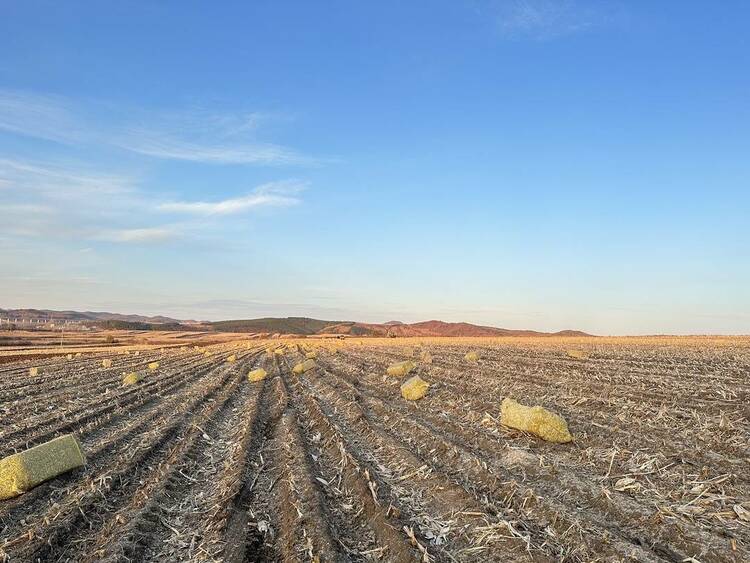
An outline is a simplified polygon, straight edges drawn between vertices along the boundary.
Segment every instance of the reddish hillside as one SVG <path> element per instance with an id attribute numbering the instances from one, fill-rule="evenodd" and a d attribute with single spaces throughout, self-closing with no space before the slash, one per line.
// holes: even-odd
<path id="1" fill-rule="evenodd" d="M 584 332 L 567 330 L 556 333 L 549 333 L 527 330 L 514 330 L 475 325 L 468 323 L 452 323 L 434 320 L 408 324 L 393 321 L 382 324 L 351 322 L 336 323 L 325 327 L 318 332 L 329 334 L 343 334 L 355 336 L 427 337 L 480 337 L 503 336 L 587 336 Z"/>

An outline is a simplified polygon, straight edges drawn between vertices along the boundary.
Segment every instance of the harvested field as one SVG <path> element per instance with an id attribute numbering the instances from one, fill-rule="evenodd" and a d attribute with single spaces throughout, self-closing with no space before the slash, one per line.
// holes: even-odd
<path id="1" fill-rule="evenodd" d="M 750 338 L 669 338 L 635 339 L 496 338 L 492 339 L 409 339 L 287 343 L 283 354 L 266 353 L 279 345 L 257 340 L 186 348 L 144 349 L 139 355 L 100 351 L 68 359 L 64 356 L 11 361 L 0 366 L 0 459 L 70 432 L 78 436 L 88 464 L 0 504 L 0 559 L 15 561 L 601 561 L 750 561 Z M 575 440 L 567 444 L 550 443 L 500 424 L 500 402 L 507 397 L 563 415 Z M 400 385 L 416 374 L 430 385 L 426 395 L 416 402 L 402 399 Z M 403 377 L 385 375 L 390 365 L 412 359 L 417 367 Z M 314 368 L 297 375 L 291 371 L 313 348 L 317 355 Z M 268 374 L 263 380 L 248 382 L 248 371 L 262 367 Z M 123 387 L 125 373 L 142 373 L 142 381 Z M 569 357 L 569 349 L 585 350 L 584 359 Z M 465 361 L 468 351 L 478 351 L 478 361 Z"/>

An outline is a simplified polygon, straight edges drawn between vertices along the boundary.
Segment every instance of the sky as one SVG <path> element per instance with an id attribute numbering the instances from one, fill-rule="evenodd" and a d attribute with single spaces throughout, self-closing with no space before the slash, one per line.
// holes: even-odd
<path id="1" fill-rule="evenodd" d="M 0 20 L 0 306 L 109 311 L 209 320 L 271 316 L 310 316 L 329 320 L 414 321 L 433 319 L 542 330 L 581 329 L 595 334 L 750 333 L 750 47 L 747 31 L 750 4 L 742 1 L 433 0 L 397 1 L 120 2 L 11 0 L 3 3 Z"/>

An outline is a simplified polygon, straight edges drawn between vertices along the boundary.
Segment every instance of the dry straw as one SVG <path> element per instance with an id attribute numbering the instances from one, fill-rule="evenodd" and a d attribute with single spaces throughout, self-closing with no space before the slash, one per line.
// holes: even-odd
<path id="1" fill-rule="evenodd" d="M 317 359 L 318 355 L 319 354 L 315 351 L 309 351 L 311 352 L 307 352 L 305 356 L 308 359 Z"/>
<path id="2" fill-rule="evenodd" d="M 232 363 L 236 361 L 236 355 L 233 354 L 228 357 L 227 357 L 226 361 L 229 363 Z"/>
<path id="3" fill-rule="evenodd" d="M 39 372 L 39 368 L 37 367 L 33 367 L 29 368 L 29 375 L 32 376 L 37 376 Z"/>
<path id="4" fill-rule="evenodd" d="M 405 376 L 409 373 L 416 368 L 416 364 L 412 360 L 408 360 L 396 363 L 395 363 L 387 368 L 387 374 L 390 376 L 394 376 L 401 377 Z"/>
<path id="5" fill-rule="evenodd" d="M 266 370 L 262 368 L 257 368 L 259 369 L 251 370 L 248 374 L 248 380 L 251 382 L 258 382 L 263 380 L 266 378 L 267 374 Z"/>
<path id="6" fill-rule="evenodd" d="M 400 388 L 403 399 L 414 401 L 423 398 L 426 394 L 429 388 L 429 384 L 423 380 L 417 375 L 415 375 L 402 384 Z"/>
<path id="7" fill-rule="evenodd" d="M 123 386 L 133 385 L 138 383 L 143 379 L 142 375 L 135 372 L 130 372 L 124 376 L 122 382 Z"/>
<path id="8" fill-rule="evenodd" d="M 566 421 L 561 417 L 540 406 L 529 407 L 521 404 L 510 398 L 505 398 L 501 404 L 501 423 L 506 426 L 531 433 L 547 441 L 558 443 L 570 442 L 573 438 L 569 431 Z"/>
<path id="9" fill-rule="evenodd" d="M 148 369 L 153 370 L 155 370 L 159 368 L 159 363 L 158 361 L 156 362 L 152 362 L 147 364 Z"/>
<path id="10" fill-rule="evenodd" d="M 306 372 L 316 367 L 315 361 L 311 359 L 306 360 L 297 364 L 293 367 L 292 372 L 296 374 L 301 374 Z"/>
<path id="11" fill-rule="evenodd" d="M 588 358 L 589 357 L 589 353 L 585 351 L 581 350 L 567 350 L 567 356 L 574 359 L 580 360 L 584 360 Z"/>
<path id="12" fill-rule="evenodd" d="M 80 445 L 74 435 L 70 434 L 57 438 L 20 453 L 14 454 L 0 460 L 0 500 L 11 498 L 24 493 L 45 481 L 55 477 L 70 470 L 83 466 L 86 460 Z"/>
<path id="13" fill-rule="evenodd" d="M 468 362 L 472 362 L 472 363 L 476 362 L 480 359 L 480 355 L 479 352 L 475 351 L 469 351 L 464 357 L 464 359 Z"/>
<path id="14" fill-rule="evenodd" d="M 66 357 L 68 360 L 72 360 L 73 359 L 73 355 L 74 354 L 70 353 L 66 355 Z"/>
<path id="15" fill-rule="evenodd" d="M 101 364 L 103 368 L 108 368 L 112 366 L 112 360 L 110 359 L 103 359 Z"/>

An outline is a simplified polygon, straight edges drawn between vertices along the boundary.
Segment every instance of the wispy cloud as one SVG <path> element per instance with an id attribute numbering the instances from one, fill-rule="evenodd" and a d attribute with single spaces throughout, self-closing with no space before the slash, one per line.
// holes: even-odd
<path id="1" fill-rule="evenodd" d="M 610 23 L 617 17 L 618 7 L 610 3 L 587 0 L 500 0 L 489 3 L 499 30 L 503 36 L 510 38 L 552 39 L 581 32 Z"/>
<path id="2" fill-rule="evenodd" d="M 147 228 L 126 229 L 103 231 L 96 236 L 101 240 L 120 243 L 159 243 L 174 240 L 180 237 L 180 233 L 170 227 L 151 227 Z"/>
<path id="3" fill-rule="evenodd" d="M 270 144 L 229 144 L 225 143 L 213 144 L 201 144 L 187 141 L 167 135 L 150 131 L 140 130 L 131 133 L 114 141 L 117 146 L 136 153 L 158 158 L 220 164 L 248 164 L 281 165 L 314 164 L 318 161 L 281 146 Z"/>
<path id="4" fill-rule="evenodd" d="M 296 196 L 306 185 L 296 181 L 286 181 L 269 183 L 260 186 L 247 195 L 215 202 L 170 202 L 161 204 L 157 207 L 161 211 L 179 213 L 186 213 L 204 215 L 223 215 L 240 213 L 261 207 L 284 207 L 298 204 L 301 200 Z"/>
<path id="5" fill-rule="evenodd" d="M 77 104 L 63 97 L 6 90 L 0 90 L 0 131 L 71 145 L 94 146 L 105 146 L 159 159 L 191 161 L 213 164 L 266 165 L 316 165 L 326 161 L 278 144 L 257 140 L 260 123 L 273 117 L 257 112 L 213 112 L 198 108 L 188 108 L 181 111 L 161 111 L 116 107 L 111 104 L 89 101 L 85 104 Z M 118 115 L 128 116 L 124 118 L 112 118 Z"/>
<path id="6" fill-rule="evenodd" d="M 86 137 L 80 129 L 80 125 L 72 115 L 65 101 L 61 98 L 53 96 L 46 96 L 16 91 L 0 90 L 0 130 L 31 137 L 64 143 L 79 142 Z"/>

